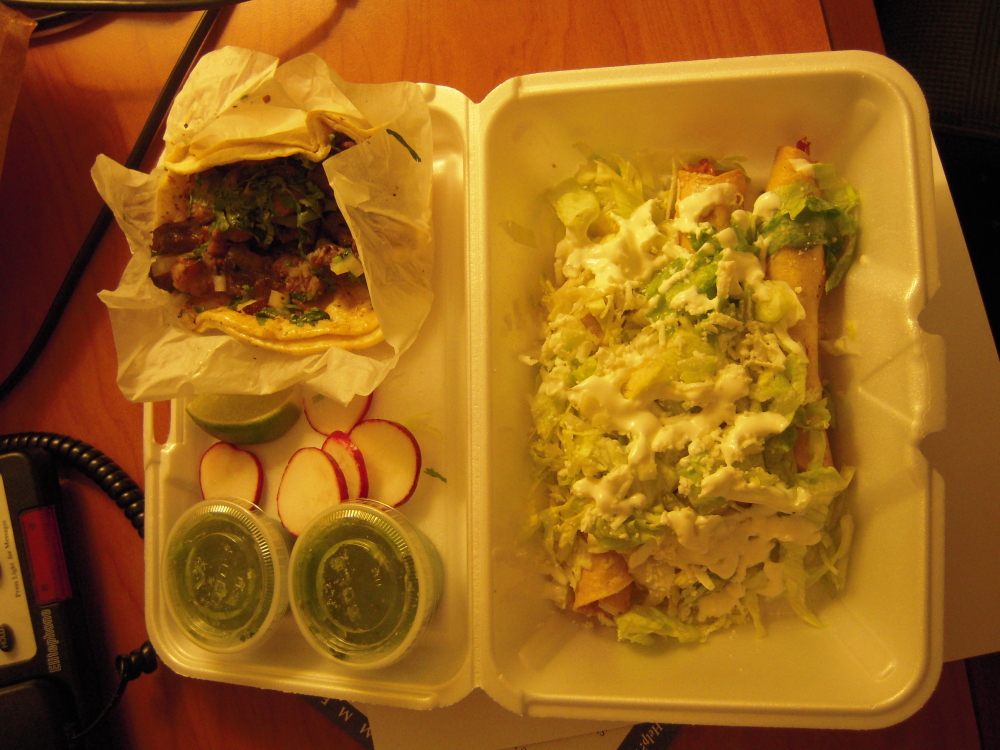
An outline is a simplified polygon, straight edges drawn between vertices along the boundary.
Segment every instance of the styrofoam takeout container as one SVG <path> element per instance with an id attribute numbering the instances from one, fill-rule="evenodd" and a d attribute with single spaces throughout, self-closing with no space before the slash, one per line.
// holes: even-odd
<path id="1" fill-rule="evenodd" d="M 372 415 L 401 421 L 416 435 L 428 465 L 448 479 L 422 477 L 416 495 L 400 509 L 438 546 L 446 578 L 438 610 L 413 652 L 390 667 L 358 674 L 317 655 L 287 614 L 273 637 L 259 649 L 225 657 L 202 650 L 186 639 L 167 615 L 158 564 L 169 527 L 199 497 L 197 459 L 213 441 L 186 418 L 182 401 L 172 403 L 170 435 L 163 447 L 153 441 L 152 408 L 145 413 L 147 626 L 158 653 L 173 670 L 188 676 L 416 709 L 450 705 L 479 685 L 507 709 L 527 715 L 615 720 L 852 728 L 882 727 L 906 718 L 924 703 L 937 683 L 942 659 L 943 483 L 918 450 L 921 437 L 943 426 L 943 359 L 940 340 L 921 331 L 917 317 L 937 284 L 929 125 L 925 102 L 913 78 L 890 60 L 867 52 L 839 52 L 679 63 L 540 74 L 509 80 L 476 105 L 454 89 L 425 85 L 434 128 L 435 304 L 417 342 L 377 392 Z M 830 339 L 840 335 L 844 320 L 856 324 L 855 355 L 826 362 L 837 399 L 839 425 L 833 440 L 837 460 L 858 467 L 850 492 L 857 533 L 846 592 L 818 609 L 826 628 L 813 628 L 778 608 L 768 619 L 768 636 L 758 640 L 748 626 L 713 635 L 704 644 L 642 647 L 617 642 L 610 628 L 580 628 L 544 599 L 541 578 L 527 563 L 520 531 L 535 472 L 527 448 L 532 423 L 527 404 L 536 374 L 517 358 L 538 347 L 540 278 L 551 274 L 558 223 L 542 197 L 545 190 L 573 173 L 583 158 L 573 144 L 628 157 L 643 149 L 668 149 L 686 155 L 740 156 L 759 190 L 777 145 L 810 138 L 817 159 L 833 162 L 862 194 L 860 260 L 830 299 Z M 302 419 L 284 439 L 253 448 L 267 466 L 263 510 L 272 514 L 280 472 L 294 448 L 323 441 Z"/>

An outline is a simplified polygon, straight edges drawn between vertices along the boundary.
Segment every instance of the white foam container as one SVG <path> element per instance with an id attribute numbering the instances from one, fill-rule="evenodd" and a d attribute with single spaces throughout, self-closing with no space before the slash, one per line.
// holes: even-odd
<path id="1" fill-rule="evenodd" d="M 417 342 L 378 390 L 372 415 L 401 421 L 415 433 L 428 465 L 447 477 L 447 484 L 423 475 L 416 494 L 401 510 L 438 546 L 446 581 L 438 612 L 412 653 L 396 664 L 368 673 L 346 670 L 315 653 L 287 614 L 273 638 L 256 651 L 223 657 L 200 649 L 185 638 L 167 614 L 158 564 L 172 523 L 199 498 L 197 460 L 212 441 L 186 418 L 181 400 L 172 403 L 170 434 L 163 447 L 153 440 L 152 408 L 146 410 L 146 620 L 151 639 L 165 664 L 183 675 L 363 702 L 427 709 L 453 704 L 478 686 L 511 711 L 534 716 L 640 721 L 871 729 L 899 722 L 921 707 L 936 686 L 942 660 L 943 484 L 918 450 L 921 437 L 944 426 L 943 354 L 940 340 L 921 331 L 917 317 L 937 285 L 930 133 L 926 105 L 914 80 L 897 64 L 868 52 L 839 52 L 664 64 L 531 75 L 504 82 L 477 105 L 455 90 L 425 85 L 434 128 L 435 305 Z M 856 355 L 827 362 L 839 406 L 834 455 L 859 469 L 850 492 L 857 528 L 848 586 L 842 597 L 819 607 L 824 629 L 811 628 L 780 609 L 769 618 L 767 638 L 757 639 L 749 626 L 714 635 L 702 645 L 640 647 L 616 642 L 612 630 L 574 625 L 543 598 L 541 578 L 526 564 L 519 529 L 535 476 L 527 450 L 535 373 L 517 359 L 537 346 L 540 278 L 550 274 L 557 226 L 542 192 L 573 173 L 582 159 L 574 144 L 628 157 L 645 148 L 740 156 L 757 186 L 765 180 L 775 148 L 808 135 L 819 158 L 833 163 L 862 193 L 861 260 L 830 299 L 832 334 L 845 319 L 857 324 Z M 275 515 L 274 496 L 284 463 L 296 447 L 323 442 L 302 419 L 290 434 L 254 449 L 266 464 L 265 511 Z M 519 244 L 527 230 L 534 233 L 536 247 Z"/>

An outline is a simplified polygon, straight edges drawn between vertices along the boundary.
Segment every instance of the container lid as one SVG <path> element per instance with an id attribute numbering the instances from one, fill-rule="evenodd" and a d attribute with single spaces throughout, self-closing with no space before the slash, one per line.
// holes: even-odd
<path id="1" fill-rule="evenodd" d="M 269 636 L 278 620 L 287 608 L 288 599 L 286 579 L 288 558 L 287 537 L 278 525 L 251 503 L 236 499 L 212 499 L 197 504 L 178 519 L 168 538 L 163 563 L 167 603 L 173 617 L 187 635 L 205 649 L 217 652 L 241 651 L 257 645 Z"/>
<path id="2" fill-rule="evenodd" d="M 340 663 L 363 668 L 383 667 L 397 660 L 410 649 L 434 610 L 441 591 L 441 565 L 435 548 L 402 514 L 392 508 L 373 501 L 364 500 L 337 505 L 313 520 L 298 538 L 291 559 L 291 595 L 293 612 L 303 634 L 318 651 Z"/>

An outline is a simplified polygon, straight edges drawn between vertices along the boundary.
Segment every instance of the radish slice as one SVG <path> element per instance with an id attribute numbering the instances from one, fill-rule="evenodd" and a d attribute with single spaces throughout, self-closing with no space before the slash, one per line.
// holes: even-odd
<path id="1" fill-rule="evenodd" d="M 352 499 L 367 497 L 369 482 L 366 467 L 361 451 L 353 442 L 348 434 L 336 430 L 329 435 L 322 446 L 322 450 L 331 456 L 337 462 L 345 477 L 347 488 L 347 496 Z"/>
<path id="2" fill-rule="evenodd" d="M 373 419 L 359 422 L 350 433 L 350 438 L 361 451 L 368 476 L 368 498 L 393 506 L 401 505 L 411 497 L 417 486 L 421 467 L 421 455 L 418 443 L 412 434 L 403 426 L 387 420 Z"/>
<path id="3" fill-rule="evenodd" d="M 327 435 L 337 431 L 348 433 L 359 422 L 363 419 L 370 407 L 372 400 L 372 394 L 355 396 L 347 405 L 343 404 L 335 399 L 317 393 L 304 398 L 304 411 L 310 425 L 320 434 Z"/>
<path id="4" fill-rule="evenodd" d="M 278 515 L 284 527 L 293 535 L 298 536 L 317 515 L 326 509 L 347 499 L 347 489 L 345 477 L 337 463 L 331 456 L 318 448 L 301 448 L 293 454 L 286 467 L 280 481 L 277 496 Z"/>
<path id="5" fill-rule="evenodd" d="M 255 454 L 225 442 L 217 442 L 205 451 L 200 462 L 199 471 L 200 488 L 204 499 L 232 497 L 248 500 L 256 504 L 261 496 L 264 476 L 261 463 Z"/>

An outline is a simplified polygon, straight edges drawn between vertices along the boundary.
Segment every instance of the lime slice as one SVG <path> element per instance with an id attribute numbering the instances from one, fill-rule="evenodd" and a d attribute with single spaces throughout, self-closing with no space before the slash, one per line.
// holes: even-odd
<path id="1" fill-rule="evenodd" d="M 293 387 L 270 395 L 206 394 L 195 396 L 186 407 L 187 413 L 198 426 L 217 439 L 234 444 L 253 444 L 267 442 L 282 437 L 295 423 L 301 414 L 301 405 L 296 389 Z"/>

